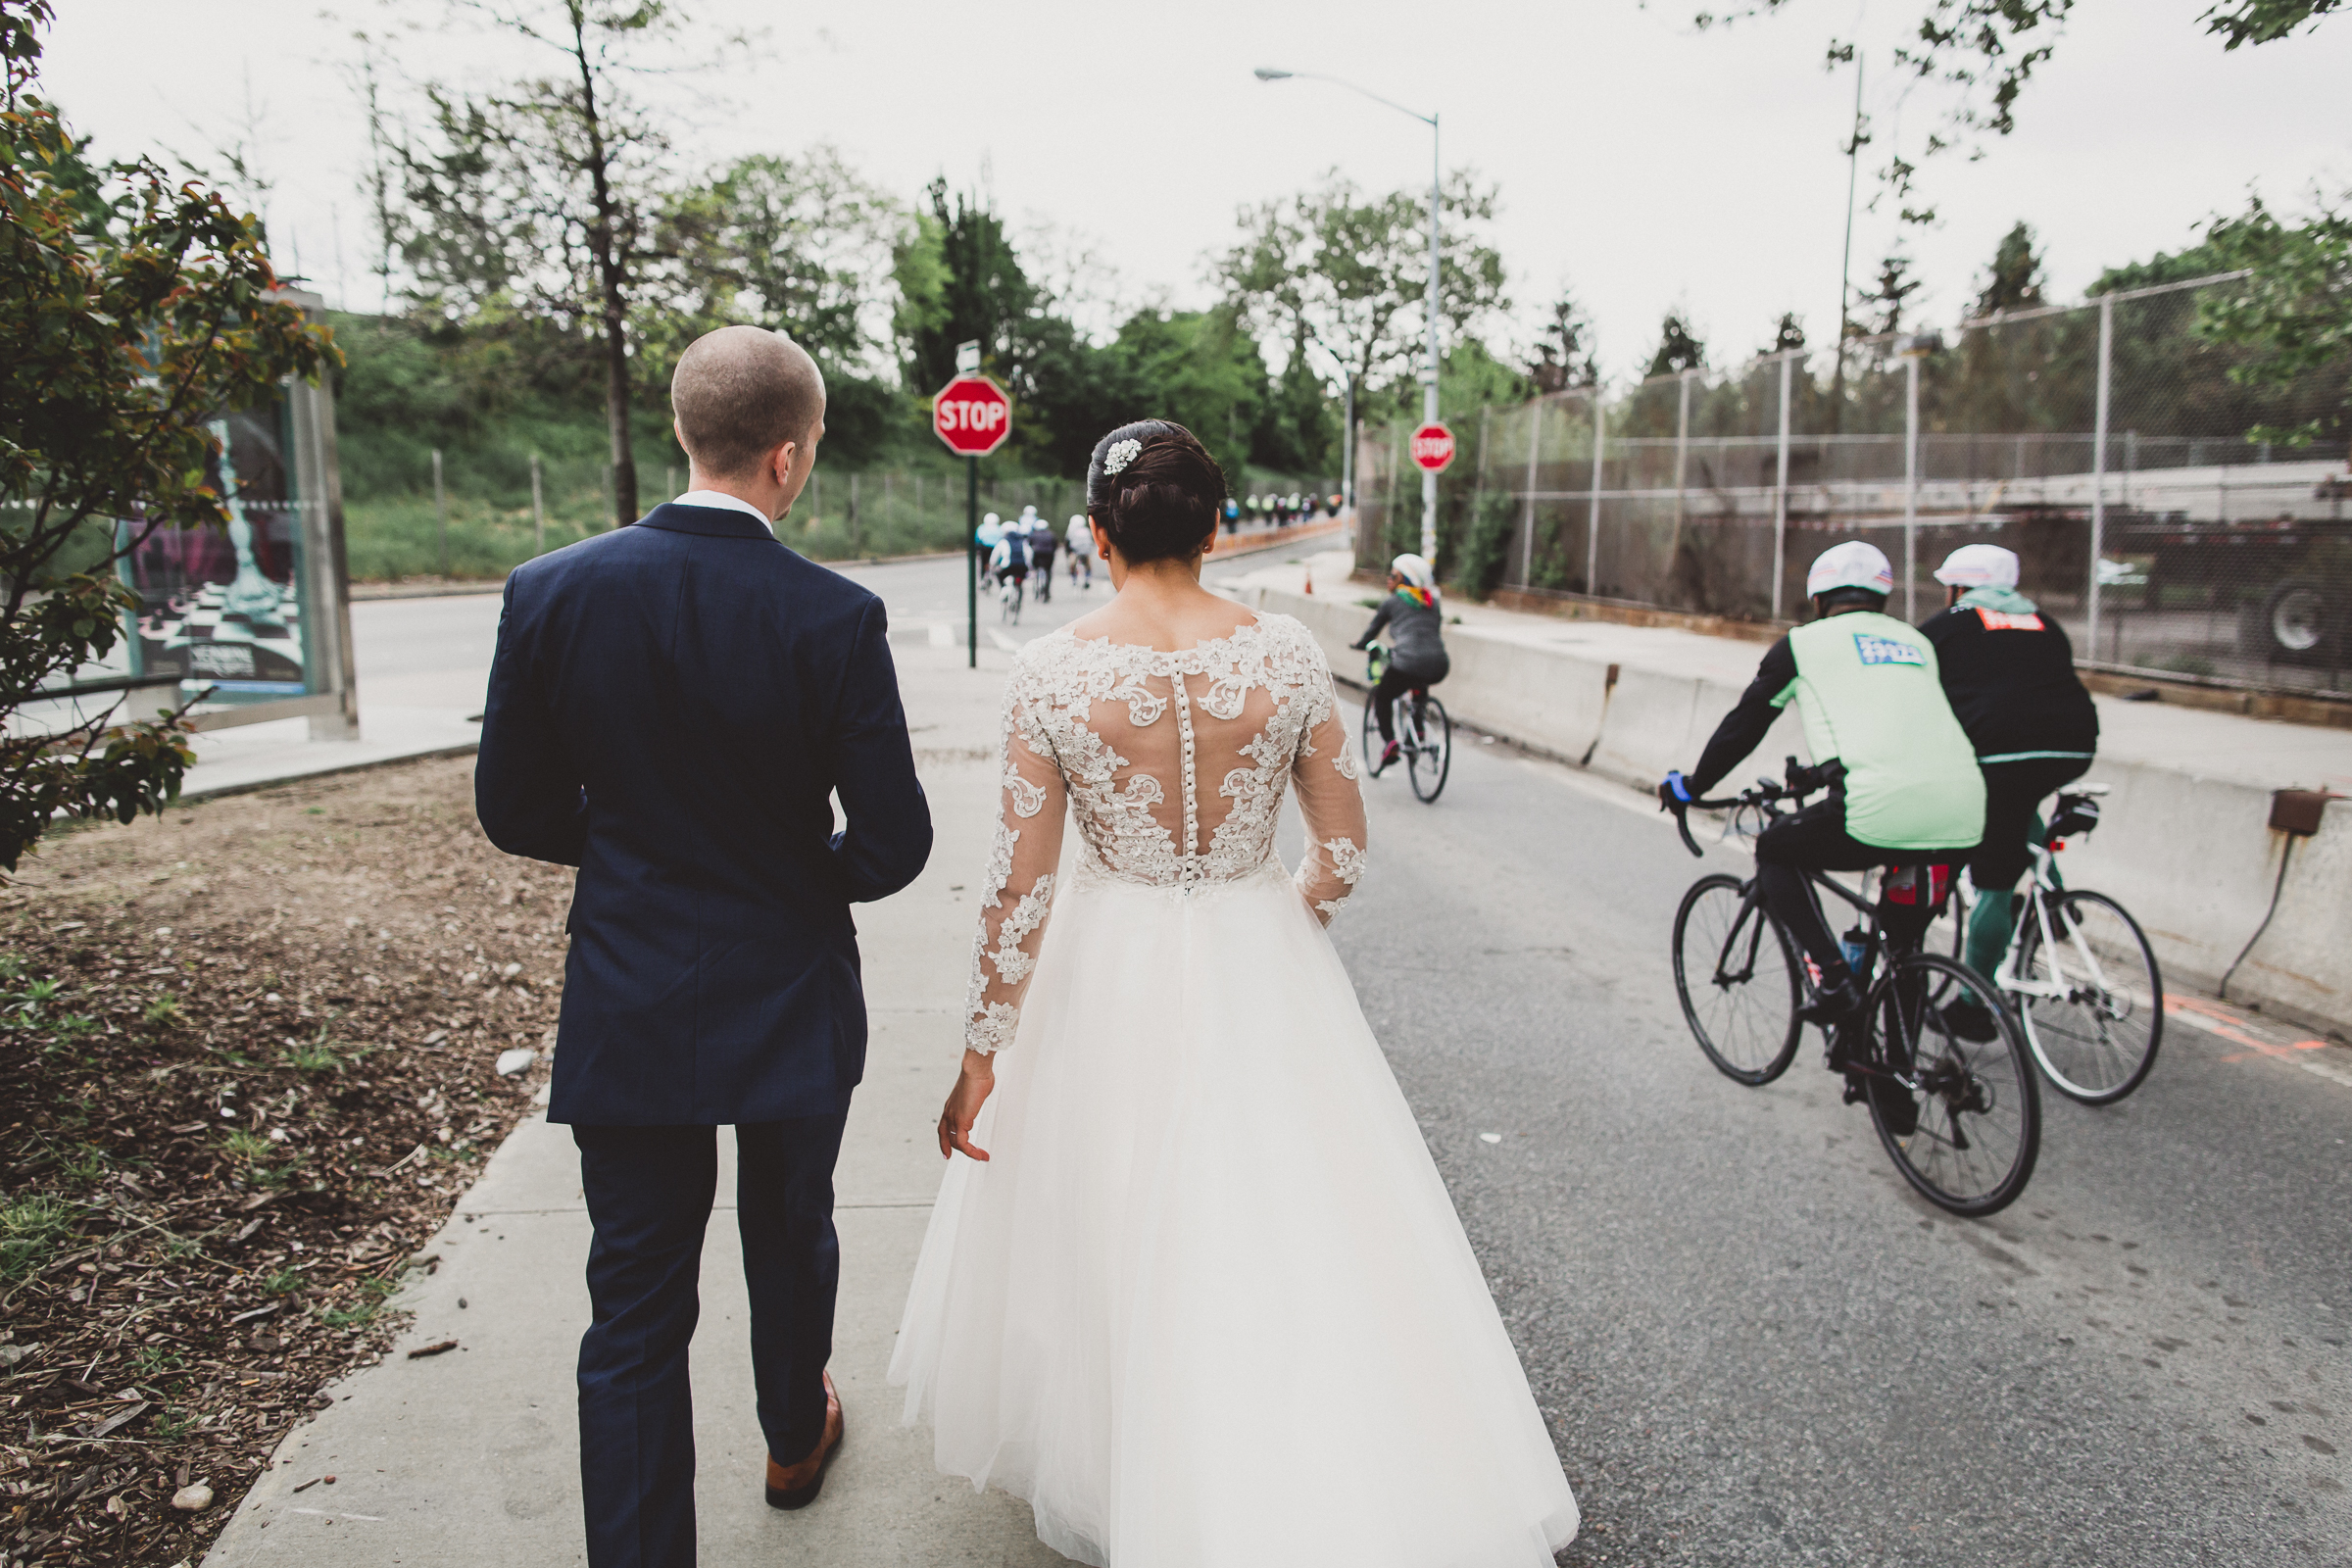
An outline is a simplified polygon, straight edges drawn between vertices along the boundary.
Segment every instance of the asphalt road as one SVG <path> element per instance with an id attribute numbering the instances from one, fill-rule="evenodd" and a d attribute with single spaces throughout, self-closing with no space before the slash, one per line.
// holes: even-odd
<path id="1" fill-rule="evenodd" d="M 1812 1038 L 1779 1084 L 1749 1091 L 1714 1073 L 1690 1040 L 1674 1002 L 1666 937 L 1680 893 L 1701 871 L 1745 863 L 1725 848 L 1692 862 L 1663 820 L 1627 792 L 1465 735 L 1444 799 L 1425 808 L 1394 777 L 1372 783 L 1372 869 L 1334 933 L 1485 1265 L 1589 1520 L 1563 1562 L 1665 1564 L 2245 1564 L 2352 1562 L 2347 1329 L 2352 1329 L 2352 1089 L 2175 1019 L 2151 1081 L 2123 1105 L 2091 1111 L 2045 1093 L 2042 1160 L 2025 1198 L 1990 1222 L 1957 1222 L 1911 1197 L 1879 1149 L 1863 1109 L 1841 1105 Z M 892 606 L 895 638 L 961 634 L 960 562 L 853 568 Z M 1102 602 L 1101 579 L 1004 626 L 984 608 L 981 632 L 1019 642 Z"/>

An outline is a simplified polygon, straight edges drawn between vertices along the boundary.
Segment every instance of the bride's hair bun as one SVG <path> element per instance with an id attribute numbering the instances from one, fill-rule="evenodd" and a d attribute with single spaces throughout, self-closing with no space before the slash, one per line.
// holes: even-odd
<path id="1" fill-rule="evenodd" d="M 1143 420 L 1124 425 L 1104 436 L 1095 447 L 1088 468 L 1087 505 L 1090 517 L 1103 526 L 1120 555 L 1130 563 L 1191 557 L 1213 531 L 1226 491 L 1225 475 L 1192 432 L 1168 420 Z"/>

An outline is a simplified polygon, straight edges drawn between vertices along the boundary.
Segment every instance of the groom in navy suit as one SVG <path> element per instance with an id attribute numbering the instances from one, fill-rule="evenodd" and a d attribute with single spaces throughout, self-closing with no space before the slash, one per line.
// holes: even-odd
<path id="1" fill-rule="evenodd" d="M 839 1265 L 830 1184 L 851 1095 L 862 1072 L 866 1027 L 851 905 L 898 892 L 921 871 L 933 837 L 914 768 L 879 599 L 781 545 L 773 529 L 808 482 L 824 430 L 824 383 L 809 356 L 778 334 L 739 325 L 705 335 L 681 356 L 671 386 L 676 434 L 691 460 L 690 492 L 629 525 L 527 563 L 508 577 L 476 774 L 477 814 L 504 852 L 578 867 L 550 1120 L 573 1125 L 594 1237 L 586 1269 L 594 1319 L 581 1344 L 578 1382 L 587 1559 L 593 1568 L 680 1568 L 695 1561 L 693 1423 L 688 1374 L 701 1247 L 714 1198 L 717 1125 L 735 1126 L 740 1173 L 737 1197 L 768 1502 L 794 1509 L 813 1500 L 844 1428 L 827 1364 Z"/>

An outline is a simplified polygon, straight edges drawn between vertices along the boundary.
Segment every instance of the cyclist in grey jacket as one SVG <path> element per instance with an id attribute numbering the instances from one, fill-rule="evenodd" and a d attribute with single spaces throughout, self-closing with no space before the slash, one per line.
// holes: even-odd
<path id="1" fill-rule="evenodd" d="M 1394 731 L 1393 705 L 1405 692 L 1438 684 L 1449 671 L 1449 660 L 1443 641 L 1443 610 L 1432 564 L 1417 553 L 1396 556 L 1389 578 L 1390 595 L 1380 604 L 1368 628 L 1350 647 L 1364 650 L 1385 628 L 1389 633 L 1390 661 L 1370 699 L 1385 745 L 1379 766 L 1381 770 L 1397 759 L 1399 748 Z"/>

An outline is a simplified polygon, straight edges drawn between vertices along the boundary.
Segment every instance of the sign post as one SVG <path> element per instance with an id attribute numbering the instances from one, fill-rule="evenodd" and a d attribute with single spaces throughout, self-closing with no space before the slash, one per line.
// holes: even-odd
<path id="1" fill-rule="evenodd" d="M 957 346 L 957 375 L 934 397 L 934 430 L 950 450 L 967 458 L 967 516 L 965 530 L 967 560 L 967 667 L 976 667 L 977 640 L 977 591 L 979 570 L 977 460 L 998 450 L 1010 435 L 1010 404 L 1003 389 L 978 370 L 978 343 L 968 342 Z"/>

